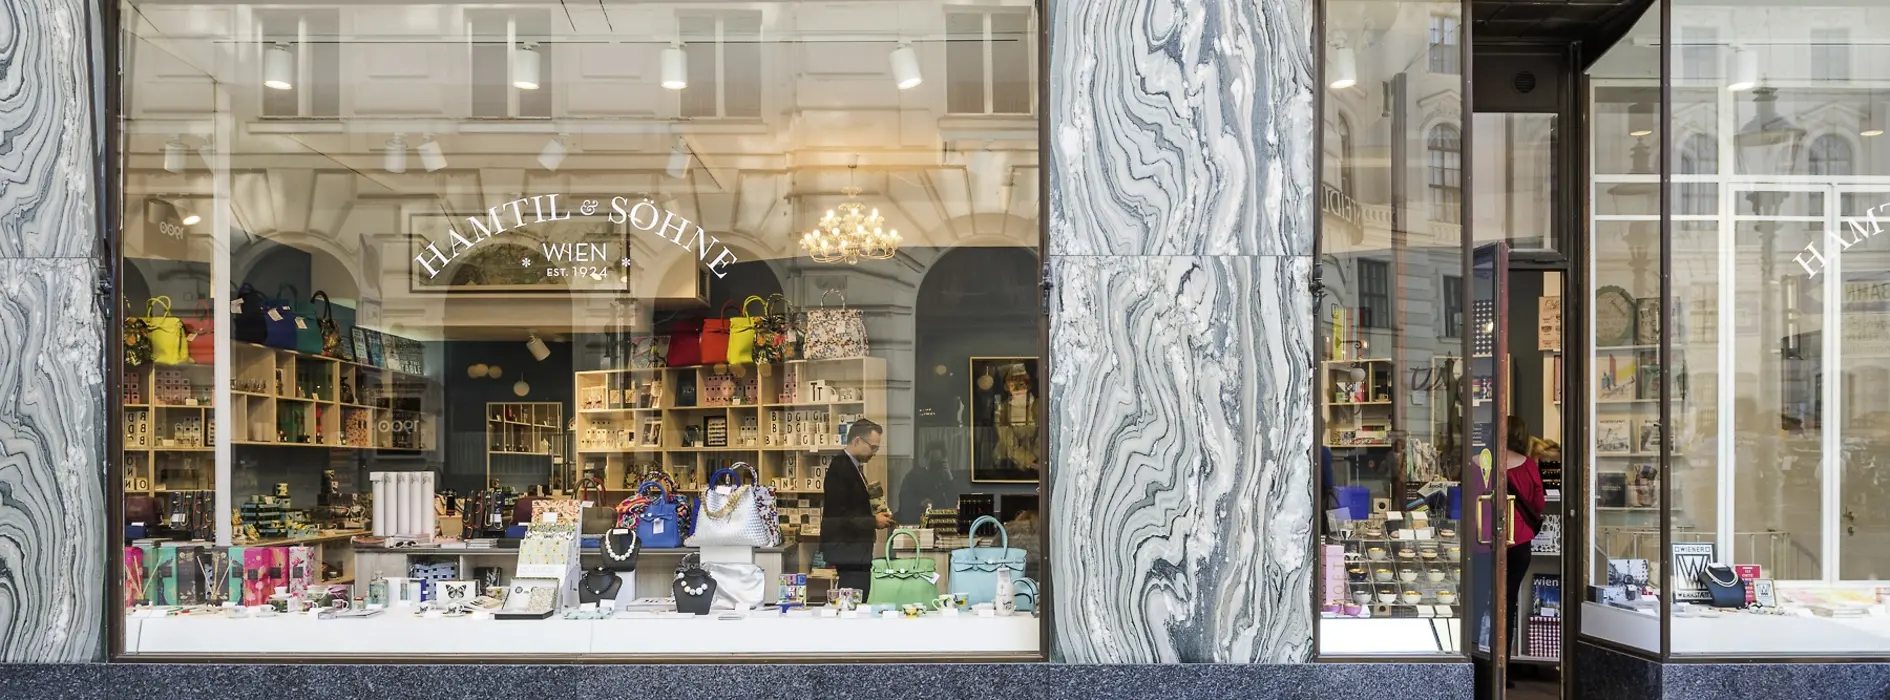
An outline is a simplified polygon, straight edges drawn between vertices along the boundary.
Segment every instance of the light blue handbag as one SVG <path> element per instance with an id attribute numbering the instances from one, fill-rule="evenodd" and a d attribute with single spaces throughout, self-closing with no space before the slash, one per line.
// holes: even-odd
<path id="1" fill-rule="evenodd" d="M 974 546 L 951 551 L 949 593 L 965 594 L 970 605 L 994 602 L 999 570 L 1010 569 L 1013 583 L 1023 580 L 1027 553 L 1022 549 L 1008 547 L 1008 534 L 996 517 L 982 516 L 973 522 L 968 534 Z M 987 522 L 998 530 L 998 547 L 976 547 L 979 528 Z"/>

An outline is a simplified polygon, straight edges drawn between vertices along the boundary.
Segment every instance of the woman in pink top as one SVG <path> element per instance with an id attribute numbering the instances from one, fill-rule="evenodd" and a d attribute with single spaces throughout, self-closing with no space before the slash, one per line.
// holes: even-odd
<path id="1" fill-rule="evenodd" d="M 1514 527 L 1511 533 L 1507 553 L 1508 615 L 1512 639 L 1516 630 L 1520 586 L 1527 576 L 1532 557 L 1531 543 L 1541 525 L 1546 502 L 1546 494 L 1537 461 L 1529 454 L 1532 438 L 1525 420 L 1513 415 L 1507 418 L 1502 461 L 1505 468 L 1508 494 L 1514 497 Z"/>

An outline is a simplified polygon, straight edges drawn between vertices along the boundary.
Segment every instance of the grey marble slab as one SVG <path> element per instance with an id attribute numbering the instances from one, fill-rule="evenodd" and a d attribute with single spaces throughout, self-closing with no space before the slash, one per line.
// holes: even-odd
<path id="1" fill-rule="evenodd" d="M 0 697 L 28 700 L 65 700 L 173 696 L 186 687 L 197 700 L 248 699 L 267 687 L 270 695 L 308 700 L 378 700 L 382 698 L 476 697 L 539 700 L 550 698 L 634 697 L 640 700 L 810 700 L 883 700 L 890 697 L 912 700 L 1142 700 L 1155 696 L 1202 700 L 1268 698 L 1303 700 L 1338 697 L 1413 700 L 1470 700 L 1470 667 L 1466 664 L 1129 665 L 1098 666 L 1046 664 L 729 665 L 314 665 L 310 666 L 87 664 L 0 667 Z"/>
<path id="2" fill-rule="evenodd" d="M 1576 670 L 1575 685 L 1578 698 L 1596 700 L 1642 700 L 1659 697 L 1664 667 L 1657 662 L 1596 645 L 1577 642 L 1574 650 Z"/>
<path id="3" fill-rule="evenodd" d="M 0 259 L 0 661 L 74 661 L 94 659 L 101 651 L 103 582 L 107 573 L 103 542 L 106 513 L 102 492 L 102 418 L 104 390 L 101 374 L 101 322 L 93 301 L 97 263 L 89 259 Z"/>
<path id="4" fill-rule="evenodd" d="M 1179 3 L 1156 0 L 1053 0 L 1047 14 L 1051 36 L 1048 123 L 1051 150 L 1049 252 L 1059 255 L 1310 255 L 1315 206 L 1314 157 L 1312 3 L 1307 0 L 1207 0 Z"/>
<path id="5" fill-rule="evenodd" d="M 1055 659 L 1072 662 L 1301 662 L 1310 658 L 1311 392 L 1311 326 L 1307 258 L 1254 256 L 1052 257 L 1051 428 Z"/>
<path id="6" fill-rule="evenodd" d="M 0 99 L 0 174 L 0 258 L 61 257 L 91 257 L 96 251 L 93 138 L 85 2 L 74 0 L 14 0 L 0 5 Z"/>

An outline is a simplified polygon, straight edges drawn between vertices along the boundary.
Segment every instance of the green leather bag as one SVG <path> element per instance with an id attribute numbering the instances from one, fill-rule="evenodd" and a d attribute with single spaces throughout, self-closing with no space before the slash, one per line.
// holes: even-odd
<path id="1" fill-rule="evenodd" d="M 885 547 L 885 558 L 873 560 L 871 567 L 871 583 L 867 603 L 877 605 L 883 604 L 898 606 L 909 604 L 923 604 L 936 600 L 939 594 L 936 562 L 922 553 L 916 533 L 906 529 L 897 529 L 889 535 Z M 893 542 L 902 535 L 912 538 L 916 558 L 902 559 L 894 558 Z"/>

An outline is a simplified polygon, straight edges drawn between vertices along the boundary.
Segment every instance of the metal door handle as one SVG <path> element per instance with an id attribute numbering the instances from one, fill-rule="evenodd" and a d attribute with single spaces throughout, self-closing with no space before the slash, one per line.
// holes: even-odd
<path id="1" fill-rule="evenodd" d="M 1492 545 L 1492 538 L 1486 537 L 1487 533 L 1482 516 L 1486 513 L 1484 504 L 1493 498 L 1493 494 L 1485 494 L 1477 497 L 1474 508 L 1474 526 L 1477 533 L 1477 542 L 1481 545 Z"/>

